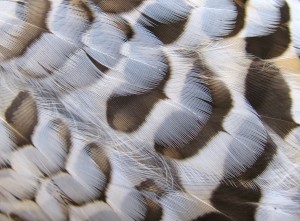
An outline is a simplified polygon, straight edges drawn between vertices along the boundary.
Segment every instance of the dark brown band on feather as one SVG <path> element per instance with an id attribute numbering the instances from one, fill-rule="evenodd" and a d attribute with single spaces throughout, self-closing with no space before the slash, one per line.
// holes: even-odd
<path id="1" fill-rule="evenodd" d="M 41 34 L 48 31 L 46 20 L 47 20 L 47 15 L 50 10 L 50 2 L 47 0 L 29 0 L 26 4 L 18 2 L 20 13 L 26 15 L 25 18 L 21 17 L 20 19 L 24 21 L 23 27 L 19 31 L 21 32 L 14 33 L 17 35 L 11 36 L 16 42 L 13 46 L 9 48 L 5 48 L 4 46 L 0 46 L 0 54 L 2 54 L 4 60 L 8 60 L 23 55 L 27 49 L 32 44 L 40 38 Z"/>
<path id="2" fill-rule="evenodd" d="M 150 24 L 145 26 L 148 30 L 152 32 L 162 43 L 166 44 L 170 44 L 177 40 L 184 31 L 185 26 L 188 21 L 188 15 L 186 15 L 186 17 L 180 19 L 169 23 L 162 23 L 146 15 L 143 15 L 148 21 Z"/>
<path id="3" fill-rule="evenodd" d="M 269 137 L 265 145 L 264 144 L 264 149 L 262 153 L 258 156 L 254 164 L 246 170 L 243 174 L 239 176 L 240 179 L 244 181 L 248 181 L 252 180 L 256 178 L 266 170 L 266 169 L 270 164 L 274 158 L 274 157 L 277 152 L 277 148 L 273 141 L 272 141 L 270 137 Z"/>
<path id="4" fill-rule="evenodd" d="M 250 37 L 246 38 L 246 52 L 262 59 L 271 59 L 279 56 L 283 54 L 288 48 L 291 41 L 290 37 L 290 33 L 289 29 L 288 24 L 290 18 L 289 11 L 289 7 L 286 2 L 280 9 L 280 22 L 274 32 L 268 35 L 264 36 Z"/>
<path id="5" fill-rule="evenodd" d="M 167 98 L 163 90 L 170 76 L 170 68 L 168 63 L 168 67 L 164 77 L 158 85 L 152 89 L 144 93 L 139 94 L 125 95 L 124 96 L 114 95 L 108 100 L 107 105 L 107 111 L 106 113 L 108 122 L 111 127 L 116 130 L 128 133 L 134 132 L 145 122 L 146 118 L 153 108 L 158 101 Z"/>
<path id="6" fill-rule="evenodd" d="M 235 5 L 237 12 L 237 16 L 235 20 L 235 24 L 234 27 L 231 31 L 227 36 L 228 37 L 232 37 L 239 33 L 243 28 L 245 24 L 246 10 L 246 6 L 247 0 L 234 0 L 233 3 Z"/>
<path id="7" fill-rule="evenodd" d="M 194 69 L 198 71 L 199 75 L 206 76 L 205 81 L 207 87 L 210 91 L 212 99 L 212 112 L 210 117 L 206 123 L 203 127 L 199 132 L 197 136 L 183 147 L 167 146 L 160 144 L 155 143 L 155 149 L 160 153 L 169 157 L 177 159 L 183 159 L 191 157 L 198 153 L 198 151 L 204 147 L 216 134 L 223 130 L 223 120 L 229 112 L 232 107 L 232 101 L 230 93 L 222 81 L 214 80 L 212 72 L 206 67 L 202 64 L 196 62 Z"/>
<path id="8" fill-rule="evenodd" d="M 221 183 L 218 187 L 214 192 L 211 198 L 211 202 L 216 209 L 217 209 L 228 217 L 232 218 L 232 220 L 255 221 L 255 215 L 258 204 L 261 197 L 261 191 L 257 186 L 255 189 L 244 186 L 238 182 L 237 182 L 233 184 L 229 184 Z"/>

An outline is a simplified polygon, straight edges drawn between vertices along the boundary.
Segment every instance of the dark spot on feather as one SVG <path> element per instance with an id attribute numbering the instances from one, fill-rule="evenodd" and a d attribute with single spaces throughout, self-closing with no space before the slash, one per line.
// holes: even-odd
<path id="1" fill-rule="evenodd" d="M 102 9 L 104 12 L 111 13 L 120 13 L 130 11 L 136 8 L 144 2 L 146 0 L 92 0 L 92 2 Z"/>
<path id="2" fill-rule="evenodd" d="M 212 213 L 206 214 L 197 218 L 192 220 L 193 221 L 233 221 L 233 220 L 226 216 L 220 213 L 214 212 Z"/>
<path id="3" fill-rule="evenodd" d="M 251 37 L 246 38 L 246 49 L 247 53 L 254 55 L 262 59 L 271 59 L 279 56 L 283 54 L 287 49 L 291 41 L 290 37 L 290 33 L 289 29 L 288 24 L 290 18 L 288 5 L 285 1 L 285 3 L 280 9 L 280 22 L 278 26 L 273 33 L 265 36 Z"/>
<path id="4" fill-rule="evenodd" d="M 223 120 L 229 112 L 232 106 L 232 101 L 230 93 L 222 81 L 217 80 L 213 78 L 213 73 L 203 64 L 197 61 L 194 65 L 194 69 L 200 74 L 198 75 L 206 76 L 204 80 L 208 89 L 210 90 L 212 101 L 211 105 L 212 107 L 212 111 L 211 115 L 206 123 L 199 132 L 192 140 L 181 147 L 171 146 L 166 145 L 159 143 L 155 143 L 154 149 L 162 154 L 172 158 L 179 159 L 183 159 L 191 157 L 198 153 L 198 151 L 202 148 L 218 133 L 223 130 Z"/>
<path id="5" fill-rule="evenodd" d="M 37 124 L 38 118 L 37 113 L 38 115 L 36 104 L 33 97 L 27 91 L 21 91 L 17 96 L 12 102 L 8 108 L 5 113 L 5 118 L 7 122 L 12 127 L 12 131 L 15 132 L 15 136 L 17 140 L 16 143 L 19 147 L 27 144 L 31 144 L 31 136 L 33 132 L 35 127 Z"/>
<path id="6" fill-rule="evenodd" d="M 153 108 L 156 103 L 160 100 L 166 99 L 166 95 L 164 94 L 163 90 L 170 76 L 170 70 L 169 64 L 164 77 L 158 85 L 146 92 L 139 94 L 122 95 L 114 94 L 110 97 L 107 103 L 107 109 L 106 114 L 108 123 L 113 129 L 129 133 L 136 131 L 141 125 L 145 122 L 146 118 Z"/>
<path id="7" fill-rule="evenodd" d="M 214 191 L 210 200 L 213 206 L 218 210 L 233 220 L 255 221 L 255 214 L 259 201 L 261 197 L 261 192 L 258 187 L 252 188 L 247 187 L 238 182 L 233 183 L 223 183 L 219 185 L 215 191 Z"/>
<path id="8" fill-rule="evenodd" d="M 162 43 L 166 44 L 170 44 L 177 40 L 184 31 L 184 29 L 188 20 L 188 14 L 185 18 L 181 18 L 172 22 L 166 23 L 162 23 L 146 15 L 142 15 L 149 21 L 147 22 L 151 23 L 144 26 L 157 37 Z"/>
<path id="9" fill-rule="evenodd" d="M 262 120 L 272 128 L 276 133 L 282 137 L 284 137 L 292 130 L 299 126 L 294 121 L 291 114 L 292 101 L 289 95 L 290 93 L 289 87 L 285 81 L 279 69 L 269 62 L 267 63 L 263 61 L 258 60 L 254 60 L 251 64 L 248 70 L 248 74 L 246 80 L 246 90 L 245 95 L 247 99 L 252 106 L 257 112 L 260 116 Z"/>

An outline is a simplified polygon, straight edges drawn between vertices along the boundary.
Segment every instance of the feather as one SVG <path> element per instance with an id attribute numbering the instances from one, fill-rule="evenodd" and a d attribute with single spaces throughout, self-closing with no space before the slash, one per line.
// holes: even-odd
<path id="1" fill-rule="evenodd" d="M 298 97 L 300 93 L 299 32 L 297 28 L 300 22 L 298 11 L 300 4 L 298 0 L 125 0 L 0 0 L 0 29 L 0 220 L 55 220 L 59 221 L 72 220 L 177 220 L 274 221 L 287 219 L 297 221 L 300 216 L 300 187 L 300 147 L 300 103 Z"/>

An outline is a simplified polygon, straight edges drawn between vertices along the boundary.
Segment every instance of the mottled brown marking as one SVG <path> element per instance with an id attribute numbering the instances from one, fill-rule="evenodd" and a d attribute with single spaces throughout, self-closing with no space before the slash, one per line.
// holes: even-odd
<path id="1" fill-rule="evenodd" d="M 0 47 L 0 53 L 3 60 L 7 60 L 16 57 L 20 56 L 25 53 L 28 47 L 39 38 L 41 34 L 48 31 L 47 25 L 46 23 L 47 15 L 50 9 L 50 2 L 47 0 L 31 0 L 22 5 L 22 9 L 26 11 L 27 16 L 23 19 L 25 23 L 23 24 L 22 28 L 19 28 L 17 32 L 10 36 L 15 43 L 9 49 L 2 45 Z M 20 4 L 19 2 L 15 4 Z"/>
<path id="2" fill-rule="evenodd" d="M 158 101 L 167 98 L 163 91 L 165 85 L 170 75 L 170 69 L 168 64 L 168 68 L 163 79 L 156 87 L 151 90 L 141 94 L 135 94 L 124 96 L 118 95 L 114 95 L 108 100 L 107 105 L 107 110 L 106 114 L 108 123 L 113 129 L 124 132 L 129 133 L 136 131 L 145 121 L 148 115 Z"/>
<path id="3" fill-rule="evenodd" d="M 261 36 L 253 37 L 246 38 L 246 49 L 247 53 L 254 55 L 262 59 L 271 59 L 279 56 L 283 54 L 287 49 L 291 41 L 290 37 L 290 33 L 288 25 L 289 19 L 290 19 L 289 10 L 288 4 L 285 2 L 285 3 L 280 9 L 281 19 L 279 24 L 277 28 L 274 32 L 270 34 L 265 36 Z"/>
<path id="4" fill-rule="evenodd" d="M 17 137 L 15 138 L 20 138 L 22 139 L 17 139 L 17 145 L 21 146 L 27 144 L 31 144 L 31 136 L 33 132 L 38 120 L 38 116 L 37 115 L 38 113 L 36 104 L 33 97 L 28 93 L 30 92 L 23 91 L 18 94 L 18 95 L 13 101 L 8 109 L 6 110 L 5 114 L 5 118 L 7 122 L 12 127 L 14 132 L 16 132 Z"/>
<path id="5" fill-rule="evenodd" d="M 92 2 L 93 2 L 98 6 L 105 12 L 110 13 L 118 13 L 127 12 L 132 10 L 136 8 L 144 2 L 146 0 L 92 0 Z"/>
<path id="6" fill-rule="evenodd" d="M 291 114 L 292 102 L 289 94 L 290 94 L 289 86 L 285 81 L 279 69 L 269 62 L 267 63 L 263 61 L 258 60 L 254 60 L 251 64 L 248 70 L 248 74 L 246 80 L 246 90 L 245 95 L 247 99 L 252 106 L 258 113 L 263 121 L 269 125 L 276 133 L 282 137 L 285 137 L 292 130 L 299 126 L 294 121 Z"/>

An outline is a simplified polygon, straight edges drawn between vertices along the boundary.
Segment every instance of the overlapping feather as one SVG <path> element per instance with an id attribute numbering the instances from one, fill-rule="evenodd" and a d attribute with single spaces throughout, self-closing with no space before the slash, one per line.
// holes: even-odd
<path id="1" fill-rule="evenodd" d="M 26 1 L 0 0 L 0 137 L 0 219 L 27 220 L 251 220 L 300 220 L 299 117 L 299 39 L 297 25 L 300 21 L 297 10 L 300 6 L 297 0 L 270 0 L 262 2 L 258 0 L 199 0 L 143 0 L 114 1 L 78 0 L 30 0 Z"/>

